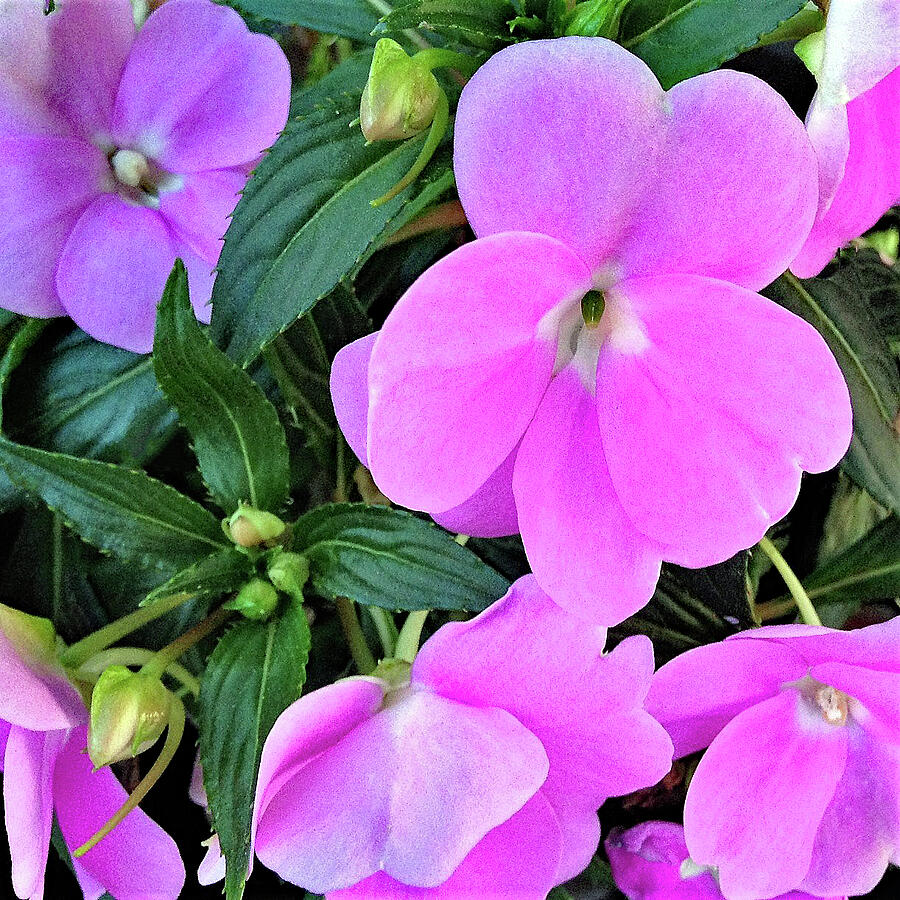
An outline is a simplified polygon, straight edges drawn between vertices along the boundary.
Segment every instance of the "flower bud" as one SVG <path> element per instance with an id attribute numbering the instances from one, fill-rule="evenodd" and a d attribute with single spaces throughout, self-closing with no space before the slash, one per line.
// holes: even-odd
<path id="1" fill-rule="evenodd" d="M 275 557 L 268 566 L 267 575 L 272 584 L 279 590 L 301 603 L 303 599 L 303 588 L 309 576 L 309 564 L 307 558 L 299 554 L 282 550 Z"/>
<path id="2" fill-rule="evenodd" d="M 566 18 L 562 33 L 567 36 L 576 36 L 603 37 L 611 39 L 615 39 L 618 35 L 621 17 L 628 0 L 587 0 L 576 5 Z"/>
<path id="3" fill-rule="evenodd" d="M 261 578 L 256 578 L 245 584 L 234 598 L 224 604 L 224 608 L 237 611 L 247 618 L 256 621 L 264 620 L 272 614 L 278 605 L 278 594 L 273 585 Z"/>
<path id="4" fill-rule="evenodd" d="M 237 510 L 230 518 L 227 523 L 227 532 L 230 538 L 238 545 L 247 548 L 253 548 L 262 545 L 271 546 L 282 536 L 286 528 L 285 523 L 274 514 L 262 511 L 248 505 L 241 504 Z"/>
<path id="5" fill-rule="evenodd" d="M 57 672 L 62 671 L 56 659 L 56 633 L 52 623 L 49 619 L 32 616 L 0 603 L 0 631 L 10 643 L 20 658 L 33 668 Z"/>
<path id="6" fill-rule="evenodd" d="M 429 68 L 406 53 L 400 45 L 391 39 L 383 38 L 376 45 L 367 82 L 361 99 L 360 110 L 361 130 L 368 141 L 391 140 L 402 140 L 415 135 L 428 128 L 434 117 L 441 94 L 441 88 Z"/>
<path id="7" fill-rule="evenodd" d="M 104 670 L 92 692 L 88 741 L 88 752 L 95 769 L 139 755 L 154 744 L 164 731 L 169 719 L 171 696 L 158 677 L 135 672 L 122 665 L 113 665 Z"/>

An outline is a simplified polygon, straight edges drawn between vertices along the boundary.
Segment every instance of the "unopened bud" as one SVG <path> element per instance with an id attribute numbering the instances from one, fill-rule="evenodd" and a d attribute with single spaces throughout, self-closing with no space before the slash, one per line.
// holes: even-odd
<path id="1" fill-rule="evenodd" d="M 303 597 L 303 588 L 309 576 L 309 563 L 305 557 L 297 553 L 283 551 L 277 554 L 270 564 L 267 571 L 268 578 L 275 587 L 292 598 L 302 603 Z"/>
<path id="2" fill-rule="evenodd" d="M 428 67 L 407 54 L 399 44 L 391 39 L 383 38 L 376 45 L 367 82 L 361 98 L 360 111 L 360 128 L 368 141 L 391 140 L 402 140 L 420 133 L 431 125 L 441 96 L 441 89 L 435 77 Z"/>
<path id="3" fill-rule="evenodd" d="M 170 714 L 171 696 L 158 677 L 132 671 L 121 664 L 106 668 L 92 691 L 87 751 L 95 769 L 139 755 L 153 745 L 165 730 Z"/>
<path id="4" fill-rule="evenodd" d="M 586 2 L 578 3 L 566 18 L 563 32 L 564 36 L 576 36 L 601 37 L 615 39 L 618 35 L 621 17 L 625 7 L 630 0 L 586 0 Z"/>
<path id="5" fill-rule="evenodd" d="M 224 608 L 236 611 L 251 620 L 260 621 L 269 617 L 275 610 L 278 604 L 278 593 L 271 583 L 261 578 L 256 578 L 245 584 L 234 598 L 223 604 Z"/>
<path id="6" fill-rule="evenodd" d="M 273 514 L 242 504 L 227 522 L 227 532 L 230 538 L 238 545 L 247 548 L 253 548 L 261 545 L 268 546 L 274 545 L 283 534 L 286 528 L 285 522 Z"/>

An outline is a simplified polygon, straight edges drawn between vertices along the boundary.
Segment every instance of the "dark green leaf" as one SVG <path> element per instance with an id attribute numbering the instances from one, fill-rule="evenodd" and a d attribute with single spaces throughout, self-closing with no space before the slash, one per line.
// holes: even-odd
<path id="1" fill-rule="evenodd" d="M 842 465 L 846 472 L 884 506 L 900 514 L 900 440 L 896 428 L 898 409 L 900 405 L 900 377 L 895 359 L 881 334 L 864 285 L 860 280 L 851 260 L 826 279 L 821 277 L 801 281 L 787 273 L 767 288 L 766 293 L 780 304 L 804 318 L 820 331 L 834 353 L 847 381 L 853 406 L 854 422 L 853 441 Z"/>
<path id="2" fill-rule="evenodd" d="M 731 0 L 631 0 L 622 17 L 619 36 L 621 44 L 645 61 L 655 73 L 665 89 L 687 78 L 711 70 L 756 44 L 759 38 L 799 11 L 805 0 L 754 0 L 750 2 L 735 2 Z"/>
<path id="3" fill-rule="evenodd" d="M 276 513 L 287 497 L 289 486 L 289 462 L 286 438 L 275 409 L 249 375 L 212 344 L 197 322 L 190 303 L 186 271 L 179 259 L 168 281 L 159 306 L 154 343 L 153 364 L 160 386 L 178 412 L 179 418 L 191 434 L 202 474 L 207 485 L 220 506 L 231 514 L 241 502 L 248 502 L 254 507 Z"/>
<path id="4" fill-rule="evenodd" d="M 311 580 L 316 590 L 327 597 L 344 596 L 364 604 L 402 610 L 433 609 L 481 611 L 502 596 L 508 588 L 508 582 L 445 532 L 407 512 L 386 507 L 344 503 L 321 506 L 304 515 L 295 525 L 293 549 L 308 557 L 311 568 Z"/>
<path id="5" fill-rule="evenodd" d="M 377 23 L 381 4 L 362 0 L 226 0 L 229 4 L 246 15 L 286 25 L 298 25 L 328 34 L 333 34 L 361 41 L 371 41 L 370 33 Z"/>
<path id="6" fill-rule="evenodd" d="M 238 900 L 242 894 L 250 856 L 250 836 L 256 781 L 263 744 L 276 718 L 301 695 L 310 643 L 310 630 L 301 604 L 289 603 L 281 616 L 264 623 L 240 622 L 224 635 L 209 659 L 199 695 L 200 750 L 205 786 L 215 829 L 218 833 L 226 862 L 226 892 L 228 900 Z"/>
<path id="7" fill-rule="evenodd" d="M 154 589 L 148 594 L 144 603 L 149 604 L 159 599 L 182 592 L 193 594 L 199 599 L 211 599 L 237 590 L 255 574 L 254 567 L 248 556 L 235 548 L 227 548 L 210 555 L 196 564 L 185 569 Z"/>
<path id="8" fill-rule="evenodd" d="M 376 30 L 377 35 L 395 34 L 409 28 L 419 28 L 442 35 L 452 40 L 463 41 L 479 48 L 490 49 L 501 42 L 510 42 L 512 38 L 508 22 L 516 16 L 514 5 L 508 0 L 412 0 L 396 8 L 381 21 Z"/>
<path id="9" fill-rule="evenodd" d="M 398 144 L 374 143 L 367 147 L 359 131 L 349 125 L 357 116 L 364 78 L 349 91 L 291 121 L 247 185 L 226 236 L 213 297 L 213 338 L 234 359 L 246 366 L 267 344 L 336 287 L 359 264 L 394 217 L 402 212 L 406 203 L 425 194 L 423 202 L 431 202 L 447 190 L 447 157 L 435 158 L 415 185 L 376 209 L 369 204 L 393 186 L 409 170 L 425 139 L 423 135 Z M 340 66 L 332 73 L 338 86 Z"/>
<path id="10" fill-rule="evenodd" d="M 103 462 L 78 458 L 31 448 L 0 438 L 0 463 L 15 483 L 40 497 L 50 508 L 59 512 L 67 523 L 89 543 L 124 558 L 161 568 L 185 567 L 227 544 L 218 521 L 200 505 L 168 486 L 143 473 Z"/>

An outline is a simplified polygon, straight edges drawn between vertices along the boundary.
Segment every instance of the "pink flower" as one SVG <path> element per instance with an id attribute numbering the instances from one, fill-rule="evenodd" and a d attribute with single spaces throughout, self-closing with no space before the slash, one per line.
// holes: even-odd
<path id="1" fill-rule="evenodd" d="M 690 864 L 682 826 L 671 822 L 649 821 L 627 830 L 619 828 L 613 830 L 604 843 L 616 884 L 629 900 L 722 900 L 723 896 L 712 871 Z M 773 900 L 815 900 L 810 894 L 792 891 Z M 836 897 L 829 900 L 848 900 Z"/>
<path id="2" fill-rule="evenodd" d="M 269 735 L 263 752 L 256 798 L 255 852 L 259 860 L 287 880 L 335 900 L 390 897 L 444 898 L 508 896 L 542 899 L 552 887 L 582 871 L 596 850 L 600 834 L 596 811 L 605 798 L 654 783 L 670 769 L 672 742 L 641 705 L 653 671 L 652 645 L 645 637 L 630 638 L 604 656 L 605 631 L 563 613 L 528 576 L 515 583 L 505 598 L 471 621 L 446 625 L 424 644 L 412 667 L 394 662 L 396 678 L 352 677 L 306 695 L 282 713 Z"/>
<path id="3" fill-rule="evenodd" d="M 889 862 L 900 864 L 900 618 L 851 632 L 801 625 L 760 628 L 688 652 L 664 666 L 654 678 L 647 707 L 668 728 L 679 757 L 708 746 L 690 784 L 684 813 L 686 844 L 695 863 L 717 868 L 722 892 L 728 900 L 754 900 L 793 890 L 824 896 L 867 893 L 879 882 Z"/>
<path id="4" fill-rule="evenodd" d="M 753 544 L 792 507 L 803 471 L 825 471 L 842 458 L 851 436 L 851 412 L 845 381 L 820 335 L 808 324 L 755 292 L 784 270 L 805 239 L 816 202 L 815 158 L 801 124 L 780 97 L 753 76 L 724 70 L 689 79 L 665 94 L 645 64 L 608 40 L 575 37 L 514 45 L 491 58 L 463 89 L 455 125 L 455 172 L 462 204 L 479 239 L 453 252 L 422 275 L 393 309 L 380 333 L 346 347 L 334 362 L 332 392 L 341 428 L 383 492 L 398 504 L 430 512 L 442 525 L 470 534 L 493 536 L 520 531 L 537 581 L 557 602 L 594 622 L 614 624 L 639 609 L 652 595 L 662 559 L 692 567 L 714 564 Z"/>
<path id="5" fill-rule="evenodd" d="M 871 227 L 893 205 L 900 201 L 900 170 L 895 157 L 900 134 L 900 0 L 830 0 L 825 30 L 803 41 L 807 48 L 803 55 L 817 75 L 818 88 L 807 115 L 807 128 L 819 161 L 820 196 L 816 218 L 811 233 L 791 267 L 800 278 L 818 274 L 839 248 Z"/>
<path id="6" fill-rule="evenodd" d="M 41 3 L 0 0 L 0 215 L 0 307 L 37 317 L 68 315 L 93 337 L 140 353 L 151 349 L 156 306 L 175 258 L 181 256 L 189 270 L 193 302 L 200 318 L 209 321 L 208 302 L 222 237 L 250 167 L 285 125 L 291 85 L 287 61 L 273 39 L 250 33 L 237 13 L 206 0 L 170 0 L 152 14 L 136 36 L 130 0 L 64 0 L 58 12 L 44 17 Z"/>
<path id="7" fill-rule="evenodd" d="M 3 797 L 12 864 L 13 885 L 17 898 L 42 899 L 52 823 L 55 816 L 70 852 L 91 837 L 124 803 L 128 795 L 108 768 L 93 773 L 86 751 L 88 714 L 78 693 L 55 660 L 55 635 L 51 624 L 0 605 L 0 722 L 0 757 L 3 763 Z M 164 900 L 179 897 L 185 875 L 179 852 L 171 838 L 139 809 L 135 809 L 106 837 L 72 864 L 86 899 L 95 900 L 108 891 L 118 900 Z"/>

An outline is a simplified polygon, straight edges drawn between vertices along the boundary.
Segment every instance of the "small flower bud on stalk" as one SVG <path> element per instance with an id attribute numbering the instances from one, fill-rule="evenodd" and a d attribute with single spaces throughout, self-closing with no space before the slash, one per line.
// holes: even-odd
<path id="1" fill-rule="evenodd" d="M 254 621 L 264 620 L 272 614 L 278 605 L 278 594 L 273 585 L 261 578 L 256 578 L 245 584 L 233 599 L 223 604 L 223 608 L 236 611 L 245 617 Z"/>
<path id="2" fill-rule="evenodd" d="M 299 602 L 303 602 L 303 588 L 309 576 L 309 564 L 307 559 L 300 554 L 286 551 L 276 552 L 277 554 L 268 566 L 267 575 L 272 584 L 278 589 Z"/>
<path id="3" fill-rule="evenodd" d="M 171 695 L 157 677 L 132 671 L 122 664 L 109 667 L 103 672 L 92 693 L 88 739 L 88 752 L 95 769 L 123 760 L 133 758 L 151 747 L 160 737 L 168 723 L 171 706 Z"/>
<path id="4" fill-rule="evenodd" d="M 245 548 L 253 548 L 261 546 L 274 546 L 283 535 L 286 529 L 286 524 L 274 514 L 262 511 L 243 503 L 224 525 L 226 534 L 238 545 Z"/>

